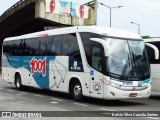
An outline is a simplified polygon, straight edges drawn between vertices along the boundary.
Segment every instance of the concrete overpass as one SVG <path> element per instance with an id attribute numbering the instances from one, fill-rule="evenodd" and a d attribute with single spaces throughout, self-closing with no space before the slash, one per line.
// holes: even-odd
<path id="1" fill-rule="evenodd" d="M 86 4 L 89 5 L 90 4 L 89 9 L 89 13 L 88 18 L 83 18 L 67 16 L 62 14 L 52 14 L 48 12 L 46 12 L 46 0 L 21 0 L 18 2 L 10 8 L 0 16 L 0 43 L 2 43 L 3 39 L 7 37 L 15 36 L 28 33 L 44 30 L 44 28 L 47 28 L 47 26 L 58 27 L 62 27 L 74 25 L 91 25 L 95 24 L 95 10 L 93 6 L 93 2 L 91 5 L 90 3 Z M 51 0 L 49 1 L 53 1 L 55 0 Z"/>
<path id="2" fill-rule="evenodd" d="M 85 6 L 81 5 L 80 6 L 76 4 L 72 3 L 68 3 L 63 1 L 57 0 L 21 0 L 15 4 L 6 11 L 0 16 L 0 45 L 1 47 L 4 39 L 4 38 L 9 37 L 16 36 L 29 33 L 40 31 L 47 29 L 58 27 L 62 27 L 78 25 L 94 25 L 95 23 L 95 11 L 94 2 L 90 2 L 85 4 Z M 80 14 L 78 18 L 78 14 L 75 9 L 78 9 L 72 7 L 68 8 L 69 5 L 72 5 L 81 8 L 79 13 L 83 15 L 83 13 L 86 6 L 86 5 L 90 5 L 87 8 L 87 14 L 88 16 L 83 18 Z M 64 15 L 59 13 L 61 12 L 58 7 L 62 8 L 60 7 L 64 7 Z M 57 11 L 52 11 L 55 9 L 58 9 Z M 55 5 L 59 6 L 56 8 Z M 0 52 L 1 54 L 1 49 Z"/>

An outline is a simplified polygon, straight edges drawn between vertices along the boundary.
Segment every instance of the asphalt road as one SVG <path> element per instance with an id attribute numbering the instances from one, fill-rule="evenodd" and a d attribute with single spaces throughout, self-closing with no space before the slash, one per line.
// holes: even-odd
<path id="1" fill-rule="evenodd" d="M 15 86 L 13 84 L 9 84 L 0 79 L 0 113 L 5 112 L 3 116 L 8 112 L 12 111 L 11 115 L 15 115 L 14 116 L 13 120 L 24 120 L 29 119 L 24 116 L 30 114 L 29 112 L 34 111 L 38 113 L 38 115 L 37 113 L 38 118 L 33 118 L 32 116 L 32 119 L 37 120 L 41 119 L 38 117 L 42 115 L 44 118 L 40 118 L 43 119 L 51 119 L 53 118 L 49 116 L 53 116 L 57 118 L 55 119 L 71 120 L 69 119 L 80 120 L 91 120 L 89 119 L 95 120 L 93 119 L 103 120 L 107 118 L 107 120 L 120 120 L 137 119 L 144 120 L 148 119 L 152 120 L 156 120 L 160 119 L 160 118 L 156 117 L 144 116 L 146 117 L 120 117 L 119 111 L 124 111 L 129 112 L 130 110 L 133 116 L 133 111 L 140 111 L 140 113 L 143 111 L 160 111 L 160 93 L 154 92 L 153 91 L 149 99 L 139 99 L 121 100 L 117 100 L 111 101 L 95 99 L 91 98 L 87 98 L 82 102 L 76 102 L 67 94 L 57 92 L 47 91 L 42 90 L 33 88 L 29 88 L 25 90 L 21 91 L 16 90 Z M 113 116 L 113 113 L 119 117 L 105 117 L 112 114 Z M 11 118 L 5 117 L 1 117 L 0 120 L 6 120 Z M 43 112 L 43 111 L 47 111 L 48 112 Z M 47 116 L 49 117 L 45 117 L 43 116 Z M 20 116 L 25 115 L 22 117 Z M 15 114 L 12 113 L 15 112 Z"/>

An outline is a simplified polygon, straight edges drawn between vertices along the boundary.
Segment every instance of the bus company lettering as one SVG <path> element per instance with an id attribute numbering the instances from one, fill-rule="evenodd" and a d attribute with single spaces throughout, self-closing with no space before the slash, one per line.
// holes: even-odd
<path id="1" fill-rule="evenodd" d="M 41 59 L 39 60 L 33 58 L 30 62 L 31 69 L 31 73 L 33 76 L 35 72 L 43 73 L 42 74 L 42 76 L 45 76 L 46 74 L 46 59 L 45 57 L 42 61 Z"/>

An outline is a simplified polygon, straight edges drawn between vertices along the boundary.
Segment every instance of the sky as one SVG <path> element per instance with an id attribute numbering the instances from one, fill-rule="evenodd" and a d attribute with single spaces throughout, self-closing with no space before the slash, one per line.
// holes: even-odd
<path id="1" fill-rule="evenodd" d="M 140 24 L 140 34 L 143 36 L 160 37 L 160 0 L 98 0 L 99 3 L 102 3 L 111 7 L 124 6 L 120 8 L 116 8 L 112 9 L 111 16 L 112 14 L 112 26 L 113 28 L 117 28 L 127 30 L 138 33 L 138 26 L 134 24 L 129 23 L 131 22 L 135 22 L 134 23 Z M 97 25 L 100 26 L 104 26 L 109 27 L 110 23 L 110 15 L 109 8 L 106 7 L 99 4 L 97 13 L 98 13 L 97 21 Z M 1 0 L 0 7 L 0 15 L 9 8 L 17 2 L 20 0 Z M 79 3 L 82 4 L 90 1 L 92 0 L 61 0 L 64 1 L 71 1 L 75 3 Z"/>

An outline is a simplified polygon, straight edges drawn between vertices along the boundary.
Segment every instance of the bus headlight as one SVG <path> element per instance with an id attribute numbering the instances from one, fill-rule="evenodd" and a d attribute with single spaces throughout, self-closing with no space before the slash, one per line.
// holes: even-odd
<path id="1" fill-rule="evenodd" d="M 121 85 L 115 83 L 111 83 L 111 86 L 114 87 L 120 87 Z"/>
<path id="2" fill-rule="evenodd" d="M 102 82 L 107 85 L 114 87 L 121 87 L 123 85 L 116 84 L 118 83 L 110 82 L 111 81 L 101 79 Z"/>
<path id="3" fill-rule="evenodd" d="M 107 80 L 101 79 L 100 79 L 104 84 L 109 85 L 111 82 Z"/>

